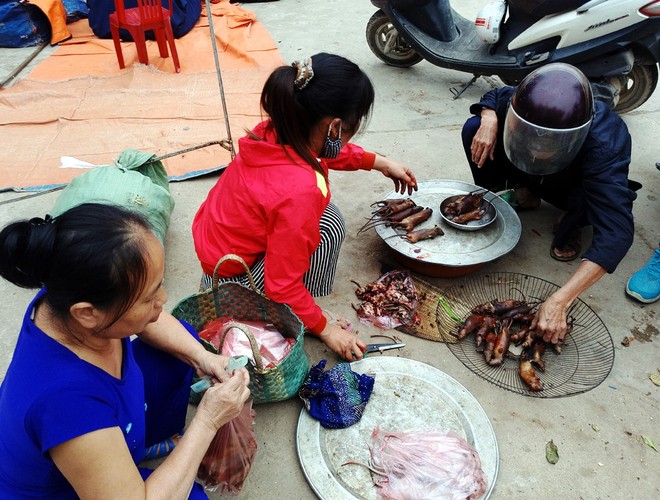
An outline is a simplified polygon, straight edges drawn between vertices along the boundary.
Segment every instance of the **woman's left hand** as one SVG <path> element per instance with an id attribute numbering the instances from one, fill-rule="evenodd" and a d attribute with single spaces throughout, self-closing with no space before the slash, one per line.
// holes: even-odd
<path id="1" fill-rule="evenodd" d="M 205 350 L 204 352 L 197 361 L 198 366 L 197 373 L 198 376 L 205 376 L 210 375 L 215 379 L 222 382 L 227 380 L 230 375 L 226 370 L 230 358 L 220 354 L 214 354 Z"/>
<path id="2" fill-rule="evenodd" d="M 377 154 L 374 164 L 373 169 L 380 171 L 385 176 L 393 180 L 395 187 L 395 191 L 401 194 L 406 194 L 406 190 L 409 196 L 418 189 L 417 182 L 414 174 L 408 166 L 388 159 Z"/>

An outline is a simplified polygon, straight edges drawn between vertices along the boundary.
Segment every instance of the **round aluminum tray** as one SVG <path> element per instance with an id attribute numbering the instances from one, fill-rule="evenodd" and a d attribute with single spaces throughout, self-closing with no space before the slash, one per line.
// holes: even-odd
<path id="1" fill-rule="evenodd" d="M 342 466 L 345 462 L 354 461 L 367 464 L 370 457 L 368 444 L 371 433 L 376 426 L 391 431 L 424 430 L 455 432 L 478 450 L 488 489 L 481 499 L 488 499 L 494 487 L 499 467 L 499 454 L 497 442 L 490 420 L 477 400 L 456 380 L 432 366 L 410 359 L 388 356 L 380 356 L 351 363 L 352 371 L 373 375 L 376 379 L 373 392 L 360 421 L 345 429 L 325 429 L 303 408 L 298 421 L 296 439 L 298 455 L 304 474 L 315 493 L 321 500 L 336 500 L 359 499 L 376 500 L 380 498 L 367 468 L 353 464 Z"/>
<path id="2" fill-rule="evenodd" d="M 404 233 L 391 227 L 377 226 L 376 232 L 392 250 L 408 258 L 421 261 L 428 264 L 437 264 L 447 266 L 471 266 L 492 261 L 510 252 L 519 241 L 522 227 L 519 217 L 513 208 L 498 196 L 490 191 L 483 197 L 492 203 L 499 213 L 493 223 L 479 231 L 462 231 L 447 224 L 440 214 L 440 203 L 449 196 L 464 194 L 480 188 L 476 185 L 461 181 L 451 180 L 427 180 L 418 183 L 418 190 L 410 196 L 417 205 L 433 208 L 433 215 L 417 228 L 430 228 L 437 224 L 442 228 L 445 234 L 434 239 L 421 241 L 413 244 L 398 235 Z M 392 191 L 383 198 L 401 198 L 400 194 Z"/>

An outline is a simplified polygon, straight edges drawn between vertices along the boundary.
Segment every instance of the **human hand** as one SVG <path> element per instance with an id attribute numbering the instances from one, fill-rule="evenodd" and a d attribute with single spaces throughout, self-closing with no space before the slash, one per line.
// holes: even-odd
<path id="1" fill-rule="evenodd" d="M 233 372 L 225 382 L 217 382 L 206 391 L 199 405 L 194 418 L 199 419 L 207 426 L 215 432 L 225 424 L 238 416 L 250 395 L 250 391 L 248 387 L 250 379 L 248 371 L 244 368 Z"/>
<path id="2" fill-rule="evenodd" d="M 376 154 L 376 158 L 373 169 L 380 171 L 385 176 L 393 180 L 396 192 L 402 194 L 408 193 L 408 195 L 411 195 L 413 191 L 417 191 L 418 188 L 415 176 L 411 169 L 407 166 Z"/>
<path id="3" fill-rule="evenodd" d="M 367 347 L 365 343 L 358 338 L 357 334 L 345 329 L 338 323 L 328 323 L 319 336 L 322 341 L 333 351 L 339 355 L 343 359 L 347 361 L 352 361 L 362 359 Z"/>
<path id="4" fill-rule="evenodd" d="M 543 334 L 543 340 L 555 344 L 562 342 L 568 330 L 568 326 L 566 317 L 567 305 L 553 296 L 551 296 L 542 303 L 531 325 L 531 330 L 535 329 Z"/>
<path id="5" fill-rule="evenodd" d="M 480 169 L 487 159 L 494 160 L 494 152 L 497 141 L 498 121 L 495 111 L 488 109 L 483 109 L 481 113 L 481 124 L 474 137 L 471 146 L 471 159 Z"/>
<path id="6" fill-rule="evenodd" d="M 198 369 L 196 370 L 198 377 L 211 376 L 214 382 L 219 381 L 223 382 L 228 380 L 230 374 L 227 373 L 227 366 L 229 361 L 229 357 L 219 354 L 215 354 L 205 350 L 204 352 L 200 357 L 197 362 Z"/>

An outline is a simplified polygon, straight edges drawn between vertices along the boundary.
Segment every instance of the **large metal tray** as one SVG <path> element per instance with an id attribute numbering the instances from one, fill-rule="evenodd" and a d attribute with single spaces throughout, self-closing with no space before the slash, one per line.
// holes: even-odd
<path id="1" fill-rule="evenodd" d="M 488 483 L 486 492 L 481 498 L 488 498 L 493 490 L 499 467 L 499 454 L 497 442 L 490 420 L 477 400 L 457 381 L 443 372 L 429 365 L 413 360 L 399 357 L 381 356 L 350 363 L 354 372 L 375 375 L 374 390 L 360 421 L 347 429 L 325 429 L 303 409 L 298 420 L 296 440 L 299 459 L 304 473 L 310 485 L 321 500 L 336 500 L 359 499 L 375 500 L 380 498 L 367 468 L 357 465 L 341 465 L 348 461 L 369 462 L 368 441 L 375 426 L 391 431 L 421 430 L 454 431 L 474 447 L 479 454 L 483 471 Z"/>
<path id="2" fill-rule="evenodd" d="M 376 231 L 391 249 L 408 258 L 446 266 L 471 266 L 492 261 L 510 252 L 517 244 L 520 238 L 522 226 L 519 218 L 512 206 L 490 191 L 483 197 L 494 205 L 498 213 L 496 220 L 487 227 L 479 231 L 467 232 L 452 227 L 443 220 L 440 214 L 440 204 L 446 198 L 453 195 L 465 194 L 480 188 L 476 185 L 461 181 L 436 179 L 418 182 L 418 190 L 410 196 L 416 204 L 434 209 L 431 217 L 417 228 L 430 228 L 437 224 L 442 228 L 445 234 L 434 239 L 421 241 L 413 244 L 398 236 L 402 231 L 398 231 L 391 227 L 377 226 Z M 401 198 L 397 192 L 392 191 L 383 198 Z"/>

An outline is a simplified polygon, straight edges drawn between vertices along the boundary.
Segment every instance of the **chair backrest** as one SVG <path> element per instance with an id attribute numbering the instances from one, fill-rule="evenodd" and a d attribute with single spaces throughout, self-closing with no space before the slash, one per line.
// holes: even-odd
<path id="1" fill-rule="evenodd" d="M 139 9 L 140 19 L 144 22 L 162 20 L 162 7 L 166 7 L 172 15 L 172 4 L 173 0 L 136 0 L 137 8 Z M 126 7 L 123 0 L 114 0 L 115 8 L 119 22 L 123 22 L 126 18 L 125 15 Z"/>

